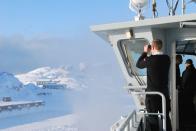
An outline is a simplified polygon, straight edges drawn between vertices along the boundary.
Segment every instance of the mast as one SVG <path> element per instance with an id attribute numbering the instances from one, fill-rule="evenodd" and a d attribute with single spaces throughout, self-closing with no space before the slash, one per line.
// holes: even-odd
<path id="1" fill-rule="evenodd" d="M 182 0 L 182 15 L 186 14 L 185 13 L 185 0 Z"/>

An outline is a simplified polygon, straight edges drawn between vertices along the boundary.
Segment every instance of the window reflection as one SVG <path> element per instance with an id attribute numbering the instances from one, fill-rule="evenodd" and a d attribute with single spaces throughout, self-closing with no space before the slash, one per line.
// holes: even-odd
<path id="1" fill-rule="evenodd" d="M 144 45 L 148 43 L 148 41 L 144 39 L 133 39 L 129 40 L 123 40 L 119 41 L 120 49 L 121 47 L 122 54 L 125 64 L 127 68 L 127 70 L 130 75 L 130 76 L 134 76 L 137 80 L 140 85 L 146 85 L 146 69 L 139 69 L 136 67 L 136 63 L 138 59 L 143 51 L 143 49 Z"/>

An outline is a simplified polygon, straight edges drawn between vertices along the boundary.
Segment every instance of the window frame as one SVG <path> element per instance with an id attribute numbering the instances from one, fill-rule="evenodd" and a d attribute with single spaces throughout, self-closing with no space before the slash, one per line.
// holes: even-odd
<path id="1" fill-rule="evenodd" d="M 133 72 L 135 72 L 140 75 L 137 76 L 147 76 L 145 75 L 141 75 L 141 74 L 137 72 L 138 71 L 133 69 L 138 67 L 135 66 L 134 68 L 133 65 L 129 59 L 130 58 L 125 58 L 127 57 L 125 53 L 123 47 L 124 49 L 122 41 L 123 43 L 123 41 L 132 40 L 142 40 L 147 41 L 143 44 L 146 45 L 144 44 L 149 44 L 149 41 L 147 39 L 143 38 L 135 38 L 133 39 L 122 39 L 117 42 L 117 45 L 119 50 L 124 63 L 127 71 L 130 77 L 133 76 L 134 76 L 135 73 Z M 130 65 L 132 67 L 129 67 L 129 63 Z M 133 60 L 135 59 L 130 59 Z"/>

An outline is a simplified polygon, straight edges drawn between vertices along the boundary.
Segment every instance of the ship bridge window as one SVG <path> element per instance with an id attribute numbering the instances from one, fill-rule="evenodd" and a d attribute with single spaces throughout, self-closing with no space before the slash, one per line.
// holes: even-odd
<path id="1" fill-rule="evenodd" d="M 176 54 L 179 54 L 183 56 L 182 59 L 183 57 L 183 62 L 181 66 L 180 67 L 180 71 L 181 73 L 185 70 L 186 66 L 185 68 L 185 62 L 187 59 L 191 59 L 192 60 L 194 65 L 196 65 L 196 40 L 185 40 L 181 41 L 176 41 Z"/>
<path id="2" fill-rule="evenodd" d="M 182 41 L 177 41 L 176 44 L 176 53 L 179 54 L 192 55 L 196 55 L 196 40 L 186 40 Z"/>
<path id="3" fill-rule="evenodd" d="M 136 63 L 138 59 L 143 51 L 143 48 L 145 44 L 150 43 L 145 39 L 128 39 L 124 40 L 120 40 L 118 43 L 118 46 L 121 52 L 122 57 L 125 65 L 126 65 L 127 70 L 130 76 L 134 76 L 140 79 L 143 79 L 146 75 L 146 69 L 142 69 L 142 70 L 137 68 L 136 65 Z M 139 85 L 144 85 L 145 81 L 144 83 L 142 82 L 138 82 L 141 84 Z M 140 80 L 138 81 L 143 81 L 144 80 Z"/>

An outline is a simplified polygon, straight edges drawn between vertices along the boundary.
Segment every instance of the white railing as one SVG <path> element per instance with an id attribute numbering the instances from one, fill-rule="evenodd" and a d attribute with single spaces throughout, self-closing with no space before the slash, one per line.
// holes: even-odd
<path id="1" fill-rule="evenodd" d="M 137 129 L 139 125 L 140 121 L 139 119 L 138 121 L 138 117 L 136 111 L 133 111 L 131 114 L 124 118 L 122 118 L 118 121 L 111 127 L 111 131 L 131 131 L 131 128 L 135 128 Z M 163 131 L 166 131 L 166 102 L 165 97 L 162 93 L 158 92 L 131 92 L 134 93 L 136 95 L 157 95 L 161 96 L 162 100 L 162 113 L 145 113 L 145 112 L 143 113 L 144 123 L 143 122 L 144 126 L 144 130 L 145 129 L 145 125 L 146 125 L 145 121 L 145 117 L 151 115 L 163 116 L 162 117 Z"/>
<path id="2" fill-rule="evenodd" d="M 164 94 L 159 92 L 134 92 L 134 94 L 138 95 L 136 94 L 141 95 L 157 95 L 161 96 L 162 100 L 162 113 L 144 113 L 144 117 L 150 115 L 157 115 L 157 116 L 161 115 L 163 120 L 162 119 L 163 125 L 163 131 L 166 131 L 166 100 Z M 145 122 L 144 125 L 145 127 Z"/>
<path id="3" fill-rule="evenodd" d="M 136 120 L 138 119 L 137 116 L 135 109 L 133 112 L 126 117 L 121 117 L 121 119 L 114 124 L 111 128 L 111 131 L 130 131 L 130 128 L 133 127 L 137 127 L 140 121 L 141 120 Z"/>

